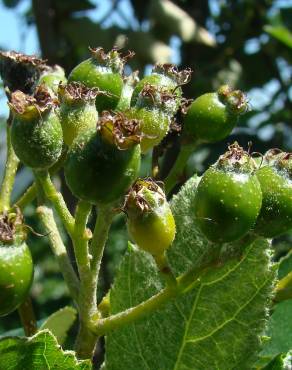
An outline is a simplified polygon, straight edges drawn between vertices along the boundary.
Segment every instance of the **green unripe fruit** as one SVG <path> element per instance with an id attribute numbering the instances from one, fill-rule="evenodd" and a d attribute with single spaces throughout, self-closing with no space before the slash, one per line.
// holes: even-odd
<path id="1" fill-rule="evenodd" d="M 63 137 L 61 125 L 58 116 L 55 111 L 55 102 L 51 97 L 48 91 L 41 85 L 35 93 L 34 97 L 26 95 L 19 91 L 12 94 L 11 102 L 9 103 L 10 107 L 13 112 L 13 119 L 11 131 L 11 139 L 14 150 L 18 158 L 27 166 L 36 169 L 46 169 L 50 167 L 57 161 L 61 154 L 63 142 Z"/>
<path id="2" fill-rule="evenodd" d="M 95 104 L 95 99 L 98 92 L 94 89 L 90 89 L 80 83 L 73 82 L 66 86 L 62 85 L 59 86 L 59 99 L 61 103 L 59 112 L 61 125 L 63 130 L 64 141 L 66 145 L 70 146 L 75 138 L 81 133 L 95 127 L 98 119 L 98 115 Z"/>
<path id="3" fill-rule="evenodd" d="M 148 180 L 138 180 L 133 186 L 126 198 L 124 209 L 127 215 L 127 222 L 129 233 L 140 248 L 148 252 L 154 256 L 162 256 L 165 251 L 170 247 L 175 237 L 176 228 L 174 219 L 171 210 L 167 201 L 165 195 L 160 187 L 152 181 Z"/>
<path id="4" fill-rule="evenodd" d="M 115 109 L 120 99 L 123 87 L 123 80 L 122 75 L 125 62 L 128 56 L 122 58 L 118 51 L 114 49 L 107 53 L 104 52 L 103 48 L 98 48 L 94 49 L 91 49 L 92 57 L 82 62 L 73 69 L 68 78 L 68 82 L 80 82 L 90 88 L 98 88 L 100 92 L 96 98 L 96 107 L 98 111 Z M 129 54 L 130 57 L 133 54 Z"/>
<path id="5" fill-rule="evenodd" d="M 242 92 L 238 90 L 233 91 L 228 86 L 224 85 L 219 88 L 217 92 L 203 94 L 193 101 L 188 109 L 183 121 L 182 142 L 183 145 L 196 145 L 203 142 L 210 143 L 220 141 L 229 135 L 237 123 L 239 115 L 247 111 L 247 107 L 248 107 L 246 98 Z"/>
<path id="6" fill-rule="evenodd" d="M 122 114 L 112 115 L 111 113 L 104 111 L 98 122 L 98 129 L 92 129 L 81 134 L 75 139 L 69 151 L 65 167 L 65 176 L 68 186 L 73 194 L 78 198 L 89 202 L 93 204 L 106 204 L 114 201 L 125 194 L 138 175 L 140 164 L 140 149 L 139 122 L 134 120 L 127 120 Z"/>
<path id="7" fill-rule="evenodd" d="M 255 232 L 260 235 L 269 238 L 275 237 L 285 233 L 292 229 L 292 157 L 291 153 L 272 154 L 268 152 L 265 157 L 263 166 L 255 172 L 260 183 L 262 192 L 263 200 L 262 207 L 255 228 Z"/>
<path id="8" fill-rule="evenodd" d="M 191 70 L 189 69 L 178 71 L 177 67 L 171 64 L 156 64 L 153 69 L 151 75 L 145 77 L 139 82 L 137 84 L 133 92 L 131 103 L 132 106 L 136 105 L 139 98 L 139 96 L 146 85 L 150 85 L 158 87 L 165 90 L 167 92 L 173 94 L 174 90 L 179 102 L 182 94 L 181 88 L 179 86 L 183 85 L 189 82 L 191 75 Z"/>
<path id="9" fill-rule="evenodd" d="M 58 92 L 59 85 L 60 83 L 64 84 L 68 81 L 67 80 L 65 76 L 65 72 L 63 68 L 57 65 L 56 65 L 52 67 L 47 66 L 43 69 L 42 73 L 38 82 L 38 86 L 39 85 L 43 84 L 55 94 L 59 93 Z"/>
<path id="10" fill-rule="evenodd" d="M 229 147 L 229 151 L 220 157 L 218 161 L 205 172 L 198 186 L 195 198 L 194 208 L 196 220 L 199 227 L 203 233 L 210 241 L 222 243 L 235 241 L 243 237 L 254 225 L 261 208 L 262 198 L 261 188 L 258 180 L 254 172 L 256 166 L 252 158 L 236 143 Z"/>
<path id="11" fill-rule="evenodd" d="M 25 233 L 21 230 L 22 226 L 19 223 L 19 214 L 13 219 L 11 214 L 4 213 L 0 215 L 0 316 L 4 316 L 16 310 L 25 300 L 29 292 L 33 278 L 33 263 L 29 249 L 24 240 Z"/>
<path id="12" fill-rule="evenodd" d="M 166 135 L 169 129 L 170 123 L 171 122 L 168 116 L 159 110 L 158 109 L 136 108 L 131 108 L 130 110 L 125 112 L 126 116 L 131 119 L 137 119 L 141 121 L 141 130 L 143 134 L 141 141 L 141 149 L 142 153 L 145 153 L 156 145 L 158 145 Z"/>
<path id="13" fill-rule="evenodd" d="M 141 127 L 142 135 L 141 148 L 143 154 L 150 149 L 159 144 L 166 135 L 169 129 L 172 118 L 177 109 L 179 102 L 176 95 L 166 92 L 162 89 L 153 85 L 145 84 L 139 95 L 135 106 L 132 107 L 127 111 L 125 113 L 127 117 L 134 118 L 141 120 Z"/>

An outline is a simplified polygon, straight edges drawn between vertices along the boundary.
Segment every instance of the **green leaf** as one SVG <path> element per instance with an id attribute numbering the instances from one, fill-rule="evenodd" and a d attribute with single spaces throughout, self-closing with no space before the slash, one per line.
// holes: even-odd
<path id="1" fill-rule="evenodd" d="M 284 366 L 283 362 L 283 358 L 282 354 L 280 354 L 270 361 L 265 367 L 261 368 L 263 370 L 283 370 L 283 366 Z"/>
<path id="2" fill-rule="evenodd" d="M 289 29 L 284 26 L 279 25 L 279 26 L 266 25 L 263 30 L 273 37 L 290 48 L 292 48 L 292 34 L 289 30 Z"/>
<path id="3" fill-rule="evenodd" d="M 0 340 L 0 369 L 11 370 L 21 369 L 22 370 L 43 370 L 47 369 L 62 370 L 90 370 L 92 367 L 89 361 L 78 361 L 75 356 L 74 352 L 70 351 L 63 351 L 52 334 L 47 330 L 38 333 L 34 336 L 30 338 L 23 338 L 13 337 L 5 338 Z"/>
<path id="4" fill-rule="evenodd" d="M 266 334 L 270 339 L 265 345 L 261 354 L 262 357 L 268 357 L 273 358 L 279 354 L 288 352 L 292 347 L 292 332 L 291 328 L 292 318 L 292 300 L 287 300 L 282 302 L 275 305 L 273 314 L 271 316 Z"/>
<path id="5" fill-rule="evenodd" d="M 209 272 L 188 293 L 169 303 L 153 314 L 129 326 L 114 331 L 106 337 L 106 370 L 136 370 L 139 363 L 139 370 L 191 370 L 214 369 L 227 370 L 231 369 L 250 370 L 256 358 L 260 345 L 260 337 L 265 326 L 268 305 L 276 272 L 270 262 L 269 244 L 265 239 L 259 239 L 246 246 L 242 256 L 231 260 L 222 267 Z M 207 259 L 218 246 L 207 241 L 198 230 L 193 215 L 193 203 L 198 179 L 192 178 L 171 203 L 177 226 L 177 236 L 169 254 L 169 259 L 174 272 L 179 275 L 195 264 L 200 265 L 203 259 Z M 158 275 L 156 267 L 151 256 L 131 246 L 125 256 L 111 292 L 111 312 L 116 313 L 139 303 L 161 290 L 164 284 Z M 242 246 L 238 243 L 233 245 L 223 245 L 223 252 L 226 256 Z"/>
<path id="6" fill-rule="evenodd" d="M 292 272 L 292 251 L 290 251 L 285 257 L 281 259 L 279 267 L 278 278 L 281 279 L 287 275 L 291 270 Z"/>
<path id="7" fill-rule="evenodd" d="M 43 324 L 41 325 L 40 330 L 48 329 L 56 338 L 59 344 L 63 344 L 65 342 L 68 332 L 76 320 L 77 312 L 73 307 L 65 307 L 55 312 L 47 318 Z"/>

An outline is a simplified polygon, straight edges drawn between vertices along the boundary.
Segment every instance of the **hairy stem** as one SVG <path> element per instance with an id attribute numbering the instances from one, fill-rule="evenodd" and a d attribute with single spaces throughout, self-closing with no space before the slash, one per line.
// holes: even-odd
<path id="1" fill-rule="evenodd" d="M 68 233 L 71 237 L 73 236 L 75 220 L 69 211 L 61 193 L 57 191 L 54 185 L 51 180 L 48 171 L 35 171 L 35 175 L 37 179 L 41 185 L 47 199 L 51 201 Z"/>
<path id="2" fill-rule="evenodd" d="M 114 216 L 114 213 L 111 205 L 107 205 L 99 207 L 94 231 L 92 240 L 90 246 L 90 251 L 92 258 L 91 265 L 92 273 L 95 278 L 97 283 L 101 262 L 102 258 L 106 241 L 108 237 L 108 233 Z"/>
<path id="3" fill-rule="evenodd" d="M 223 265 L 216 259 L 201 266 L 192 268 L 187 272 L 176 279 L 177 283 L 176 286 L 172 285 L 169 285 L 154 296 L 136 306 L 119 313 L 100 320 L 96 322 L 91 322 L 91 329 L 96 335 L 101 336 L 111 331 L 140 319 L 161 307 L 166 303 L 180 295 L 185 293 L 196 284 L 199 282 L 201 277 L 208 271 L 217 267 L 221 267 Z"/>
<path id="4" fill-rule="evenodd" d="M 9 210 L 10 206 L 10 201 L 16 173 L 18 167 L 19 161 L 14 152 L 11 142 L 11 128 L 9 124 L 7 124 L 7 156 L 5 168 L 4 175 L 0 189 L 0 212 L 7 210 Z"/>
<path id="5" fill-rule="evenodd" d="M 67 252 L 56 225 L 54 218 L 52 209 L 46 206 L 39 206 L 37 209 L 37 213 L 41 221 L 48 238 L 49 238 L 51 248 L 53 253 L 56 257 L 62 274 L 72 297 L 78 303 L 80 284 L 75 272 L 69 259 Z"/>
<path id="6" fill-rule="evenodd" d="M 36 198 L 38 189 L 36 183 L 34 182 L 25 192 L 18 200 L 15 204 L 18 207 L 22 210 Z M 64 149 L 62 154 L 57 163 L 52 166 L 49 170 L 50 175 L 52 175 L 58 172 L 63 165 L 65 161 L 67 154 L 67 149 Z"/>
<path id="7" fill-rule="evenodd" d="M 159 270 L 159 271 L 164 279 L 165 279 L 166 283 L 169 287 L 174 287 L 177 285 L 177 281 L 176 278 L 171 269 L 168 262 L 166 253 L 164 252 L 162 255 L 154 256 L 154 259 Z"/>
<path id="8" fill-rule="evenodd" d="M 24 329 L 25 334 L 27 337 L 31 336 L 35 334 L 37 330 L 37 324 L 31 300 L 32 299 L 28 296 L 26 300 L 22 303 L 18 309 L 18 313 L 20 317 L 22 325 Z"/>
<path id="9" fill-rule="evenodd" d="M 165 190 L 166 194 L 169 194 L 174 187 L 180 180 L 180 178 L 186 165 L 188 159 L 191 153 L 193 152 L 194 148 L 193 146 L 182 146 L 174 165 L 167 176 L 164 181 L 165 185 Z"/>
<path id="10" fill-rule="evenodd" d="M 86 226 L 91 210 L 92 206 L 88 203 L 80 200 L 77 206 L 75 216 L 75 224 L 73 238 L 73 245 L 80 278 L 81 282 L 79 298 L 79 309 L 80 325 L 78 334 L 76 340 L 75 347 L 78 358 L 91 358 L 93 354 L 97 338 L 94 334 L 89 331 L 88 327 L 88 323 L 91 317 L 97 313 L 97 306 L 94 282 L 91 271 L 89 250 L 88 245 L 88 238 L 85 237 Z"/>

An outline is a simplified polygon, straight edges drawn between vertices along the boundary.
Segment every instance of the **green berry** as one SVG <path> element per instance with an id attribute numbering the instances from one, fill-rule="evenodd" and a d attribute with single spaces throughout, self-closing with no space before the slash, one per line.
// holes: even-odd
<path id="1" fill-rule="evenodd" d="M 240 115 L 247 111 L 247 107 L 248 107 L 246 98 L 242 92 L 238 90 L 233 90 L 226 85 L 222 86 L 215 92 L 203 94 L 193 101 L 188 109 L 183 121 L 182 142 L 183 145 L 195 145 L 198 143 L 211 143 L 219 141 L 223 139 L 229 135 L 237 123 L 239 115 Z"/>
<path id="2" fill-rule="evenodd" d="M 95 99 L 98 92 L 94 89 L 90 89 L 81 83 L 73 82 L 66 86 L 62 85 L 59 86 L 59 99 L 61 103 L 59 112 L 61 125 L 63 130 L 64 141 L 66 145 L 70 146 L 75 138 L 81 133 L 95 127 L 98 119 L 98 115 L 95 104 Z"/>
<path id="3" fill-rule="evenodd" d="M 254 225 L 261 208 L 262 198 L 261 188 L 258 179 L 254 173 L 256 166 L 252 158 L 236 143 L 229 147 L 228 151 L 220 157 L 218 161 L 205 172 L 198 186 L 195 198 L 194 208 L 196 220 L 199 227 L 203 233 L 210 241 L 222 243 L 235 241 L 243 237 Z"/>
<path id="4" fill-rule="evenodd" d="M 75 140 L 70 148 L 65 166 L 65 175 L 66 181 L 72 193 L 78 198 L 96 204 L 106 204 L 114 201 L 123 196 L 138 176 L 140 165 L 140 143 L 139 122 L 136 120 L 128 120 L 120 113 L 114 115 L 108 112 L 104 111 L 99 120 L 97 128 L 89 130 L 79 135 Z"/>
<path id="5" fill-rule="evenodd" d="M 26 95 L 19 91 L 13 93 L 9 104 L 13 114 L 13 119 L 11 131 L 11 139 L 14 150 L 19 159 L 27 166 L 36 169 L 46 169 L 52 166 L 57 161 L 61 154 L 63 142 L 63 137 L 61 125 L 58 116 L 55 111 L 56 101 L 50 95 L 48 90 L 42 85 L 37 88 L 34 96 Z"/>
<path id="6" fill-rule="evenodd" d="M 164 91 L 172 94 L 175 90 L 175 93 L 179 101 L 182 94 L 180 86 L 185 84 L 189 82 L 191 75 L 191 70 L 189 69 L 178 71 L 177 67 L 171 64 L 156 64 L 153 69 L 151 75 L 145 77 L 139 82 L 137 84 L 133 92 L 131 104 L 132 106 L 136 105 L 140 94 L 146 85 L 150 85 L 164 89 Z"/>
<path id="7" fill-rule="evenodd" d="M 0 297 L 0 316 L 4 316 L 16 310 L 25 300 L 29 292 L 33 278 L 33 261 L 28 247 L 25 241 L 25 233 L 23 232 L 22 219 L 19 214 L 3 213 L 0 216 Z"/>
<path id="8" fill-rule="evenodd" d="M 141 128 L 142 134 L 141 149 L 143 154 L 150 149 L 159 144 L 166 135 L 169 129 L 172 118 L 177 109 L 179 102 L 176 95 L 165 91 L 165 90 L 155 86 L 156 85 L 145 84 L 139 95 L 135 105 L 125 112 L 127 117 L 134 118 L 141 120 Z"/>
<path id="9" fill-rule="evenodd" d="M 280 153 L 272 151 L 269 151 L 265 156 L 262 167 L 256 171 L 256 175 L 260 183 L 262 191 L 263 199 L 262 207 L 255 228 L 255 232 L 260 235 L 269 238 L 275 237 L 285 233 L 292 229 L 292 153 Z"/>
<path id="10" fill-rule="evenodd" d="M 47 88 L 51 90 L 52 93 L 57 94 L 58 92 L 59 85 L 60 83 L 64 84 L 68 81 L 67 80 L 65 76 L 65 72 L 63 68 L 58 65 L 56 65 L 52 67 L 48 66 L 44 67 L 38 82 L 38 85 L 44 84 Z"/>
<path id="11" fill-rule="evenodd" d="M 163 191 L 154 181 L 139 179 L 135 183 L 130 190 L 126 198 L 124 209 L 127 215 L 127 222 L 129 233 L 130 235 L 140 248 L 148 252 L 154 256 L 161 256 L 170 246 L 174 240 L 176 229 L 175 222 L 170 208 Z"/>
<path id="12" fill-rule="evenodd" d="M 123 86 L 123 79 L 122 75 L 125 62 L 128 57 L 121 57 L 120 53 L 115 48 L 106 54 L 102 48 L 97 48 L 95 49 L 90 49 L 92 57 L 82 62 L 73 69 L 68 78 L 68 82 L 80 82 L 90 88 L 98 88 L 100 91 L 96 98 L 96 107 L 98 111 L 115 109 L 121 97 Z M 129 54 L 130 57 L 133 54 Z"/>

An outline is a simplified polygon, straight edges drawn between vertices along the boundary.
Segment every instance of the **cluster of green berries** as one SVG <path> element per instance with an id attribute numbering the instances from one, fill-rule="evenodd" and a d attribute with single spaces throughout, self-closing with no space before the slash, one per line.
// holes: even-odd
<path id="1" fill-rule="evenodd" d="M 201 143 L 212 143 L 227 137 L 235 126 L 240 115 L 247 111 L 248 103 L 243 93 L 226 85 L 220 87 L 217 91 L 200 96 L 186 108 L 181 86 L 189 82 L 191 73 L 188 69 L 180 71 L 173 65 L 167 64 L 154 66 L 152 73 L 140 80 L 136 71 L 125 78 L 124 70 L 127 60 L 135 54 L 130 52 L 124 56 L 115 48 L 107 53 L 102 48 L 90 49 L 91 57 L 75 67 L 66 79 L 63 69 L 59 66 L 49 67 L 42 60 L 13 52 L 0 53 L 0 74 L 8 92 L 11 115 L 11 139 L 14 150 L 21 162 L 35 171 L 47 170 L 58 162 L 65 152 L 64 172 L 68 187 L 77 198 L 95 205 L 115 204 L 124 200 L 123 210 L 127 215 L 129 233 L 139 247 L 153 255 L 155 259 L 160 260 L 175 238 L 175 222 L 165 195 L 161 187 L 151 179 L 138 179 L 141 155 L 161 143 L 169 131 L 178 111 L 182 108 L 184 114 L 180 140 L 182 146 L 193 147 Z M 251 230 L 260 235 L 270 238 L 292 229 L 291 163 L 290 154 L 268 151 L 259 169 L 249 154 L 235 143 L 203 176 L 196 191 L 194 212 L 199 227 L 209 240 L 221 243 L 234 241 L 241 238 Z M 15 277 L 6 275 L 5 281 L 0 280 L 4 288 L 0 296 L 1 301 L 13 295 L 10 306 L 3 309 L 0 314 L 7 314 L 20 305 L 31 284 L 33 267 L 31 259 L 25 240 L 22 223 L 13 219 L 10 214 L 1 214 L 0 219 L 0 267 L 4 270 L 12 261 L 4 258 L 5 249 L 9 247 L 11 258 L 20 258 L 17 254 L 21 254 L 23 270 L 15 270 Z M 16 288 L 15 278 L 22 282 L 22 288 Z M 10 236 L 5 235 L 11 230 Z"/>
<path id="2" fill-rule="evenodd" d="M 292 154 L 274 150 L 270 150 L 264 155 L 260 164 L 256 163 L 249 153 L 244 150 L 235 142 L 224 155 L 220 156 L 217 162 L 206 171 L 200 181 L 196 193 L 194 206 L 197 223 L 201 230 L 210 241 L 219 243 L 230 242 L 240 239 L 250 232 L 268 238 L 273 238 L 287 232 L 292 229 Z"/>

